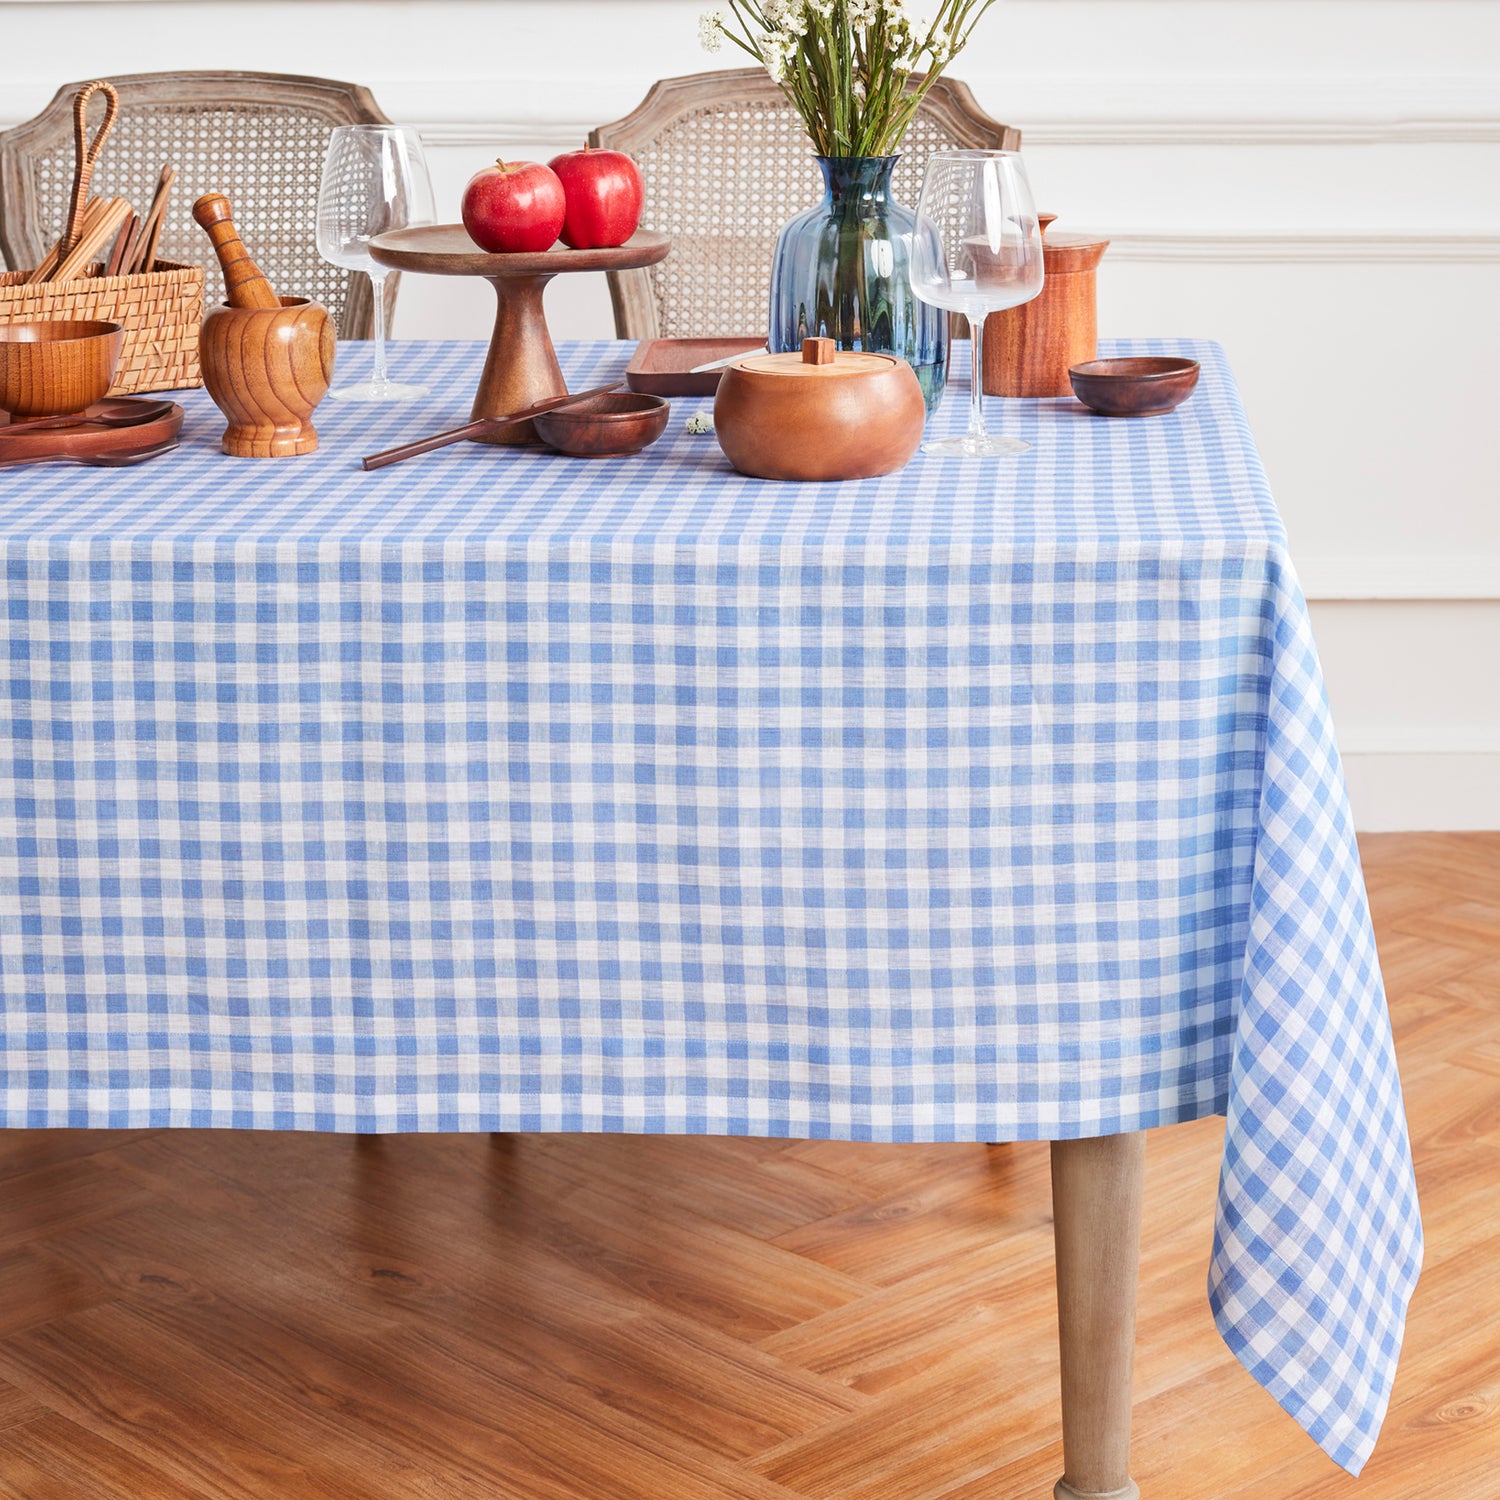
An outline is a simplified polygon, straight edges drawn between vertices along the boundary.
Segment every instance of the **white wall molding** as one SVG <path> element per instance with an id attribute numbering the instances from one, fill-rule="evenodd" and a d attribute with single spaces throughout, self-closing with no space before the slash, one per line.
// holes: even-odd
<path id="1" fill-rule="evenodd" d="M 1355 726 L 1339 730 L 1337 737 L 1342 755 L 1351 756 L 1476 756 L 1496 758 L 1500 775 L 1500 725 Z"/>
<path id="2" fill-rule="evenodd" d="M 979 48 L 956 69 L 991 112 L 1022 129 L 1027 145 L 1121 147 L 1472 144 L 1500 143 L 1500 74 L 1296 74 L 1153 75 L 1144 73 L 1052 74 L 1023 69 L 999 82 L 989 76 L 985 54 Z M 653 74 L 599 76 L 586 67 L 554 76 L 422 75 L 387 71 L 378 64 L 359 71 L 389 114 L 404 122 L 425 121 L 434 143 L 464 147 L 502 142 L 571 141 L 637 104 Z M 2 127 L 32 114 L 11 102 L 36 97 L 39 108 L 51 91 L 39 92 L 38 72 L 11 53 L 0 67 L 0 101 L 5 101 Z M 486 118 L 484 101 L 506 100 L 504 114 Z M 117 0 L 111 8 L 127 15 L 135 7 Z M 381 0 L 366 0 L 365 10 L 381 11 Z"/>
<path id="3" fill-rule="evenodd" d="M 1385 226 L 1331 230 L 1259 225 L 1208 229 L 1188 227 L 1169 230 L 1115 230 L 1109 234 L 1111 261 L 1162 262 L 1362 263 L 1400 264 L 1436 262 L 1453 263 L 1491 263 L 1500 261 L 1500 232 L 1435 229 L 1416 233 Z"/>
<path id="4" fill-rule="evenodd" d="M 1336 119 L 1300 117 L 1294 113 L 1280 118 L 1241 117 L 1237 118 L 1040 119 L 1021 125 L 1024 145 L 1052 147 L 1213 146 L 1302 146 L 1446 144 L 1480 144 L 1500 142 L 1500 117 L 1486 115 L 1469 118 L 1431 119 Z"/>
<path id="5" fill-rule="evenodd" d="M 1298 556 L 1293 557 L 1307 598 L 1316 602 L 1500 602 L 1500 555 L 1448 556 Z"/>
<path id="6" fill-rule="evenodd" d="M 586 123 L 579 121 L 518 120 L 475 122 L 425 121 L 414 124 L 427 147 L 472 150 L 488 150 L 500 145 L 513 144 L 559 146 L 576 145 L 582 142 L 594 126 L 608 122 L 601 119 Z"/>
<path id="7" fill-rule="evenodd" d="M 1008 110 L 1002 113 L 1022 130 L 1026 148 L 1092 147 L 1303 146 L 1450 144 L 1500 144 L 1500 108 L 1491 116 L 1471 119 L 1392 121 L 1224 118 L 1118 119 L 1069 118 L 1039 119 Z M 606 118 L 573 119 L 433 120 L 429 109 L 420 130 L 433 145 L 483 149 L 497 143 L 564 144 L 580 141 Z"/>

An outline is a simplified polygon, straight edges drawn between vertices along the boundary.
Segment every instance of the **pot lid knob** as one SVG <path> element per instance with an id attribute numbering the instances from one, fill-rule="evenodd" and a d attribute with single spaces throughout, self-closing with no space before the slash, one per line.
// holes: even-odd
<path id="1" fill-rule="evenodd" d="M 835 362 L 836 348 L 834 340 L 826 337 L 804 338 L 801 347 L 803 364 L 816 365 L 830 365 Z"/>

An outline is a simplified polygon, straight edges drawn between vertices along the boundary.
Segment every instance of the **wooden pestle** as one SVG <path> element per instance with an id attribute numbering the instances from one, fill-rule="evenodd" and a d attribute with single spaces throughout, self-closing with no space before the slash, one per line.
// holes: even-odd
<path id="1" fill-rule="evenodd" d="M 208 193 L 197 199 L 192 210 L 192 217 L 207 233 L 214 247 L 223 273 L 229 306 L 236 308 L 274 310 L 281 306 L 280 300 L 247 251 L 233 222 L 231 206 L 222 193 Z"/>

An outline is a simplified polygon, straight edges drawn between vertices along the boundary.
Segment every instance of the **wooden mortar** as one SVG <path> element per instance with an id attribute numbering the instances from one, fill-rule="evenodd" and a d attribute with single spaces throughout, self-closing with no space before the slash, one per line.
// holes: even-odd
<path id="1" fill-rule="evenodd" d="M 1072 365 L 1094 360 L 1097 354 L 1096 272 L 1109 241 L 1093 235 L 1046 232 L 1056 215 L 1038 215 L 1043 232 L 1044 280 L 1041 293 L 1029 302 L 987 316 L 984 333 L 983 390 L 987 394 L 1009 397 L 1047 397 L 1072 395 L 1068 371 Z"/>
<path id="2" fill-rule="evenodd" d="M 244 309 L 220 305 L 207 312 L 200 339 L 200 356 L 205 387 L 229 422 L 222 439 L 222 451 L 231 456 L 264 458 L 307 454 L 316 450 L 319 437 L 309 418 L 329 387 L 337 346 L 332 319 L 321 305 L 300 298 L 280 298 L 277 309 Z"/>
<path id="3" fill-rule="evenodd" d="M 208 393 L 230 421 L 220 444 L 225 454 L 243 457 L 279 457 L 311 453 L 318 447 L 318 436 L 309 418 L 329 387 L 336 354 L 336 330 L 325 308 L 306 299 L 277 296 L 249 256 L 232 221 L 229 204 L 220 194 L 207 194 L 194 205 L 193 217 L 210 235 L 225 276 L 228 303 L 208 310 L 200 338 L 200 361 Z"/>

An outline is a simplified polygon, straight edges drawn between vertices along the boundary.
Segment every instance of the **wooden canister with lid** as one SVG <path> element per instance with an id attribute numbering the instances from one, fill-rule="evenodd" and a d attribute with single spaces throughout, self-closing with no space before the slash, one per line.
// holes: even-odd
<path id="1" fill-rule="evenodd" d="M 805 338 L 800 352 L 745 356 L 728 367 L 720 378 L 714 406 L 714 427 L 721 448 L 737 471 L 758 478 L 801 481 L 849 480 L 883 475 L 899 469 L 918 451 L 926 414 L 921 388 L 911 366 L 903 359 L 886 354 L 837 351 L 832 338 Z"/>
<path id="2" fill-rule="evenodd" d="M 1044 256 L 1044 281 L 1041 293 L 1032 301 L 989 315 L 985 323 L 983 386 L 987 394 L 1011 397 L 1070 396 L 1069 366 L 1097 358 L 1096 270 L 1110 241 L 1094 235 L 1046 232 L 1057 216 L 1040 214 Z"/>

